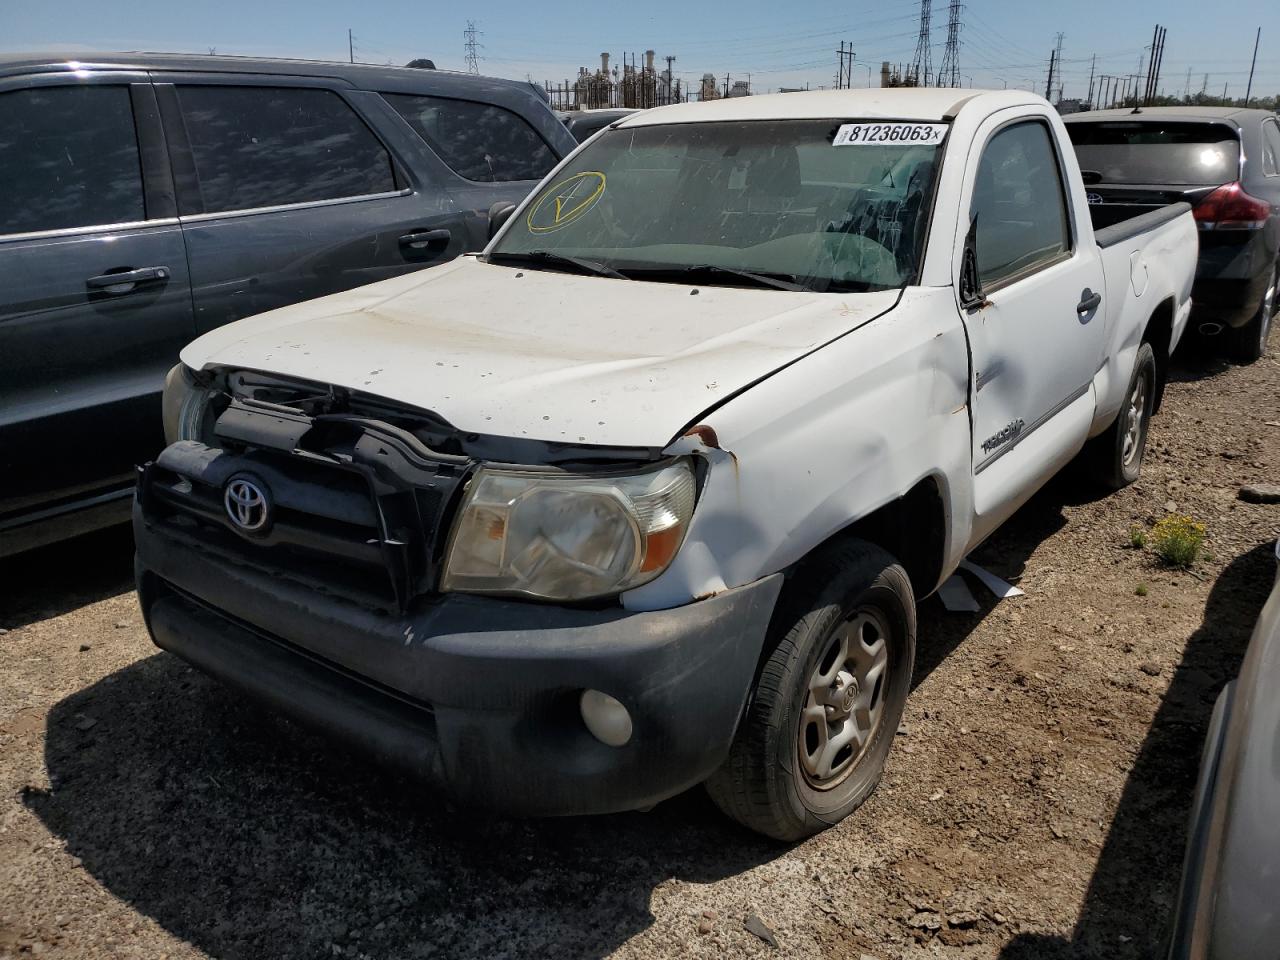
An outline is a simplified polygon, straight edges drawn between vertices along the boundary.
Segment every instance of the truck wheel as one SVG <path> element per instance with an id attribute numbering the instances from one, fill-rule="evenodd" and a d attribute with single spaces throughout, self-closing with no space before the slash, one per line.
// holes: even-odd
<path id="1" fill-rule="evenodd" d="M 1140 474 L 1157 385 L 1157 370 L 1154 353 L 1150 344 L 1143 342 L 1139 348 L 1130 384 L 1120 411 L 1114 423 L 1102 434 L 1090 441 L 1093 471 L 1101 483 L 1113 490 L 1118 490 L 1137 480 Z"/>
<path id="2" fill-rule="evenodd" d="M 804 563 L 784 595 L 773 627 L 783 633 L 761 668 L 749 705 L 724 765 L 706 782 L 709 795 L 727 815 L 754 831 L 786 842 L 815 834 L 845 818 L 871 794 L 880 778 L 909 693 L 916 641 L 915 603 L 911 584 L 903 568 L 883 549 L 862 541 L 849 541 Z"/>
<path id="3" fill-rule="evenodd" d="M 1272 319 L 1276 312 L 1277 301 L 1276 286 L 1280 279 L 1280 264 L 1273 266 L 1268 287 L 1258 311 L 1246 324 L 1236 330 L 1230 331 L 1234 339 L 1233 348 L 1234 359 L 1241 364 L 1250 364 L 1261 358 L 1266 350 Z"/>

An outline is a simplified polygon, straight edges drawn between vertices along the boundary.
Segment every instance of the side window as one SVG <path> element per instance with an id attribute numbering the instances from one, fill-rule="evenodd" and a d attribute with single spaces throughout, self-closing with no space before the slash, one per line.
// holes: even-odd
<path id="1" fill-rule="evenodd" d="M 987 143 L 978 169 L 970 215 L 977 217 L 977 262 L 983 289 L 991 289 L 1004 281 L 1027 274 L 1062 257 L 1071 247 L 1065 195 L 1059 166 L 1046 124 L 1029 120 L 1002 129 Z"/>
<path id="2" fill-rule="evenodd" d="M 1263 123 L 1264 142 L 1263 147 L 1263 173 L 1268 176 L 1280 175 L 1280 122 L 1269 120 Z"/>
<path id="3" fill-rule="evenodd" d="M 497 106 L 470 101 L 403 94 L 383 94 L 386 99 L 455 173 L 469 180 L 483 182 L 498 182 L 540 179 L 553 168 L 558 159 L 538 133 L 522 118 L 513 112 Z"/>
<path id="4" fill-rule="evenodd" d="M 0 235 L 141 221 L 146 218 L 138 147 L 128 87 L 112 85 L 87 85 L 34 88 L 0 94 Z"/>
<path id="5" fill-rule="evenodd" d="M 391 159 L 383 145 L 341 97 L 329 90 L 292 88 L 178 85 L 177 94 L 190 143 L 204 210 L 187 210 L 183 213 L 220 212 L 384 193 L 396 190 Z"/>

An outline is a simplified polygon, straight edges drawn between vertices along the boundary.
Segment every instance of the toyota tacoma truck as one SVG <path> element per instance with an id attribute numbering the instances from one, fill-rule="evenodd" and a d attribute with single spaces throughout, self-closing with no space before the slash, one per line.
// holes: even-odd
<path id="1" fill-rule="evenodd" d="M 482 254 L 251 318 L 209 332 L 185 348 L 163 395 L 168 448 L 140 472 L 134 516 L 140 601 L 155 643 L 264 702 L 418 772 L 457 802 L 530 817 L 642 809 L 702 782 L 729 816 L 772 838 L 797 839 L 842 820 L 878 783 L 909 692 L 916 641 L 916 604 L 1062 466 L 1083 453 L 1101 483 L 1117 488 L 1136 479 L 1169 358 L 1187 322 L 1198 237 L 1188 206 L 1179 203 L 1095 230 L 1072 146 L 1054 109 L 1033 94 L 933 89 L 813 92 L 678 105 L 625 117 L 577 149 L 504 219 Z"/>

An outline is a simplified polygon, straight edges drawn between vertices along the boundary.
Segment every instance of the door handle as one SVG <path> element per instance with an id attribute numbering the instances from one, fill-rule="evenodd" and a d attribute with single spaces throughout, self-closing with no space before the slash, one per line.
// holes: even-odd
<path id="1" fill-rule="evenodd" d="M 449 229 L 442 228 L 429 230 L 412 232 L 399 237 L 399 245 L 413 252 L 422 252 L 432 247 L 441 247 L 447 245 L 451 238 L 451 233 Z"/>
<path id="2" fill-rule="evenodd" d="M 1076 311 L 1079 316 L 1083 316 L 1092 312 L 1102 303 L 1102 297 L 1100 293 L 1092 292 L 1089 288 L 1085 288 L 1081 295 L 1082 298 L 1076 307 Z"/>
<path id="3" fill-rule="evenodd" d="M 164 282 L 170 277 L 171 271 L 166 265 L 133 269 L 126 269 L 91 277 L 86 280 L 86 286 L 92 290 L 102 290 L 109 293 L 117 294 L 130 293 L 139 284 L 149 282 Z"/>

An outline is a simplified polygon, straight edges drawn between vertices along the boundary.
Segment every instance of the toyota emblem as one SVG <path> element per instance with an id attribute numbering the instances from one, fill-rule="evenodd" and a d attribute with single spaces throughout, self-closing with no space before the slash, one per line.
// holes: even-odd
<path id="1" fill-rule="evenodd" d="M 251 534 L 263 531 L 269 523 L 271 512 L 269 500 L 265 490 L 252 480 L 242 476 L 232 478 L 226 485 L 224 495 L 224 506 L 227 514 L 233 525 L 241 532 Z"/>
<path id="2" fill-rule="evenodd" d="M 1104 198 L 1099 194 L 1090 192 L 1086 194 L 1087 203 L 1091 205 L 1098 205 L 1104 203 Z"/>

